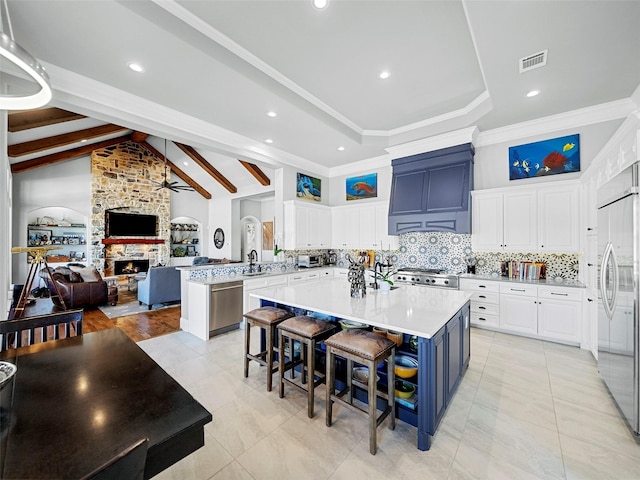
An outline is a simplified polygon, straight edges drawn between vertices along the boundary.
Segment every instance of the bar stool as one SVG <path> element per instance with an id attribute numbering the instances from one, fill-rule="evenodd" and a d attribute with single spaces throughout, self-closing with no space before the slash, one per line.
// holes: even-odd
<path id="1" fill-rule="evenodd" d="M 277 325 L 293 315 L 288 310 L 270 306 L 255 309 L 248 312 L 243 315 L 247 321 L 245 328 L 244 342 L 244 377 L 248 378 L 249 361 L 253 360 L 257 362 L 261 365 L 267 367 L 267 391 L 272 391 L 272 374 L 278 369 L 277 365 L 274 370 L 274 351 L 279 352 L 278 348 L 274 346 L 274 339 Z M 255 325 L 261 328 L 266 334 L 266 349 L 256 354 L 250 354 L 250 330 L 251 325 Z"/>
<path id="2" fill-rule="evenodd" d="M 327 338 L 335 332 L 336 327 L 335 323 L 306 316 L 295 316 L 278 324 L 278 345 L 284 345 L 285 338 L 300 342 L 301 346 L 302 361 L 294 362 L 292 344 L 290 344 L 290 362 L 285 366 L 285 354 L 279 355 L 279 374 L 280 378 L 279 391 L 280 398 L 284 398 L 284 387 L 287 382 L 302 391 L 307 392 L 308 400 L 308 417 L 312 418 L 314 414 L 314 391 L 317 386 L 325 382 L 324 372 L 316 372 L 315 365 L 315 347 L 318 342 Z M 302 364 L 302 374 L 299 382 L 295 381 L 295 366 Z M 291 371 L 291 378 L 285 378 L 286 371 Z"/>
<path id="3" fill-rule="evenodd" d="M 395 354 L 395 342 L 374 333 L 359 329 L 346 329 L 332 336 L 324 342 L 327 349 L 326 384 L 326 425 L 330 428 L 332 421 L 332 402 L 337 401 L 351 409 L 369 414 L 370 453 L 375 455 L 377 448 L 377 427 L 385 419 L 387 415 L 391 414 L 391 421 L 390 428 L 395 430 L 395 376 L 394 372 Z M 368 392 L 368 411 L 353 403 L 352 370 L 353 361 L 368 367 L 369 371 Z M 336 393 L 335 388 L 335 379 L 336 355 L 347 359 L 346 387 L 343 391 Z M 382 360 L 387 360 L 387 393 L 377 392 L 376 377 L 376 367 Z M 387 406 L 381 414 L 377 416 L 377 396 L 387 399 Z M 342 398 L 346 395 L 347 399 Z"/>

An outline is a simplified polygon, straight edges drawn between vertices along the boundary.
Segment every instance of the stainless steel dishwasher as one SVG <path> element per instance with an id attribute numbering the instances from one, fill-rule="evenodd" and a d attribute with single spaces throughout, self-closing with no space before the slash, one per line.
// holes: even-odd
<path id="1" fill-rule="evenodd" d="M 239 324 L 242 320 L 243 296 L 243 281 L 235 281 L 216 284 L 211 285 L 210 294 L 209 336 L 220 334 L 238 328 Z"/>

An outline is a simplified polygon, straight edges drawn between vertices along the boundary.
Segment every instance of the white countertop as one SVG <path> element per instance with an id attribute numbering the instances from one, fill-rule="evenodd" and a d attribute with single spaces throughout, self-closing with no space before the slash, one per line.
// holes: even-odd
<path id="1" fill-rule="evenodd" d="M 584 284 L 577 280 L 558 278 L 553 278 L 537 280 L 521 279 L 491 275 L 473 274 L 460 274 L 458 278 L 462 279 L 483 280 L 492 281 L 514 283 L 520 283 L 543 286 L 562 287 L 583 288 L 587 288 Z"/>
<path id="2" fill-rule="evenodd" d="M 251 296 L 344 319 L 356 321 L 413 335 L 430 338 L 459 310 L 465 305 L 471 295 L 463 291 L 420 286 L 404 285 L 387 293 L 368 288 L 365 298 L 351 298 L 350 293 L 350 283 L 344 279 L 324 279 L 316 282 L 290 286 L 283 286 L 260 289 L 250 293 Z"/>

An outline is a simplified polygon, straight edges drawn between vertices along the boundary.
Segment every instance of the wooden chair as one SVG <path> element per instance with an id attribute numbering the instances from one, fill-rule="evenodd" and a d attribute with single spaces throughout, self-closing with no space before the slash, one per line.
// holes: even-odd
<path id="1" fill-rule="evenodd" d="M 148 446 L 148 438 L 143 438 L 131 445 L 103 465 L 81 479 L 82 480 L 119 480 L 123 479 L 132 480 L 143 480 Z"/>
<path id="2" fill-rule="evenodd" d="M 82 331 L 83 309 L 77 309 L 30 317 L 0 321 L 0 351 L 52 340 L 74 336 L 82 335 Z M 62 329 L 64 335 L 60 335 Z"/>

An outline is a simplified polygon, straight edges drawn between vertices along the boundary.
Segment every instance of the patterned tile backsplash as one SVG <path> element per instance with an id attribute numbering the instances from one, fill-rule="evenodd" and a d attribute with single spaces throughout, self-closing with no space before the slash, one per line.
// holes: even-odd
<path id="1" fill-rule="evenodd" d="M 473 256 L 476 260 L 476 274 L 500 276 L 500 262 L 509 260 L 521 262 L 525 261 L 544 262 L 547 266 L 547 278 L 578 279 L 578 254 L 551 254 L 496 252 L 485 252 L 473 253 L 471 245 L 471 235 L 439 232 L 423 233 L 416 232 L 399 235 L 399 249 L 395 251 L 375 251 L 376 261 L 384 262 L 388 256 L 395 266 L 404 267 L 442 269 L 450 273 L 465 273 L 467 266 L 466 259 Z M 264 263 L 263 269 L 269 271 L 295 271 L 297 254 L 324 254 L 329 250 L 312 250 L 302 251 L 288 250 L 279 255 L 280 262 Z M 191 278 L 242 273 L 249 267 L 229 265 L 212 270 L 195 270 L 191 272 Z M 353 259 L 357 258 L 358 251 L 350 250 L 335 250 L 338 258 L 336 266 L 346 268 L 350 265 L 347 254 Z"/>

